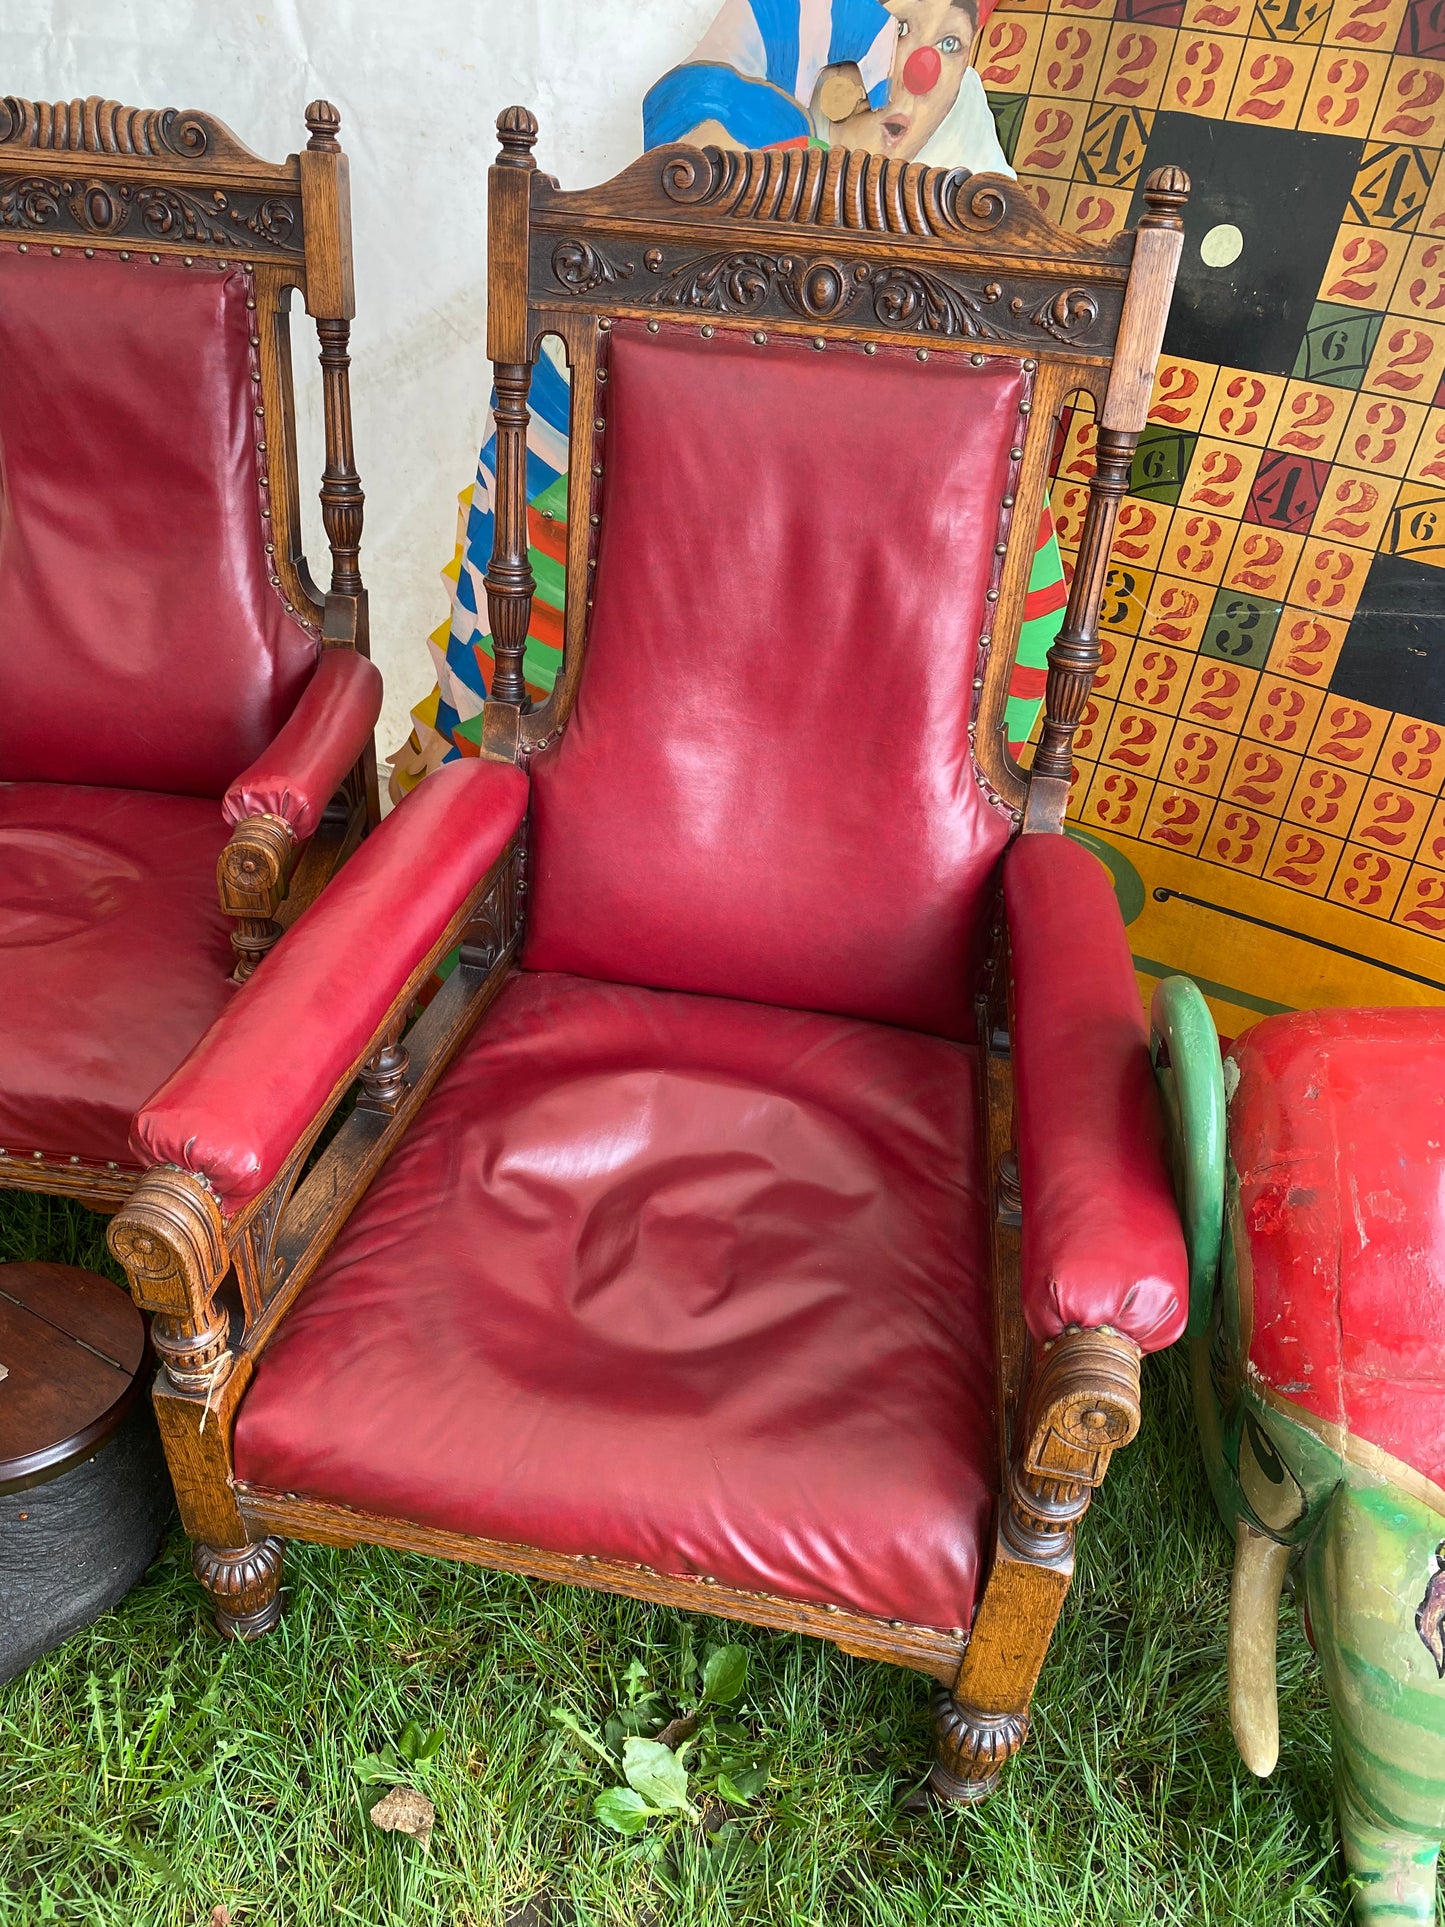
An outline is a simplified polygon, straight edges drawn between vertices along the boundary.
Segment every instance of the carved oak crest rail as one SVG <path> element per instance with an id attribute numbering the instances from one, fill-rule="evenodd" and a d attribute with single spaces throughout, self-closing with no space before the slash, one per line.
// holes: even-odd
<path id="1" fill-rule="evenodd" d="M 55 103 L 0 96 L 0 245 L 154 262 L 179 259 L 186 267 L 241 270 L 252 282 L 247 304 L 256 314 L 251 344 L 269 577 L 291 614 L 331 645 L 369 651 L 368 603 L 357 566 L 364 500 L 354 458 L 349 381 L 349 329 L 355 310 L 351 249 L 348 161 L 339 144 L 340 112 L 317 99 L 306 108 L 307 147 L 276 165 L 256 155 L 220 120 L 194 109 L 141 109 L 96 96 Z M 242 975 L 281 933 L 276 914 L 296 915 L 375 816 L 375 776 L 370 762 L 347 779 L 346 821 L 327 820 L 299 862 L 288 827 L 276 817 L 243 821 L 223 853 L 217 876 L 223 910 L 233 919 Z M 313 581 L 302 547 L 290 332 L 291 299 L 298 291 L 317 326 L 322 374 L 325 462 L 319 497 L 332 562 L 328 590 Z M 75 1196 L 100 1210 L 115 1211 L 134 1189 L 136 1175 L 114 1166 L 93 1169 L 77 1159 L 14 1158 L 0 1148 L 0 1185 Z"/>

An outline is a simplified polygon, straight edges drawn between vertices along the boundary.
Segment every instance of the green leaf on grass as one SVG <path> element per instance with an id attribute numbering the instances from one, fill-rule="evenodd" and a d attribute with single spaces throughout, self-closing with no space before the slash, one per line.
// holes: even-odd
<path id="1" fill-rule="evenodd" d="M 398 1744 L 400 1755 L 409 1764 L 424 1765 L 436 1757 L 444 1741 L 444 1730 L 439 1727 L 425 1729 L 417 1722 L 412 1720 L 407 1722 Z"/>
<path id="2" fill-rule="evenodd" d="M 746 1684 L 748 1661 L 746 1650 L 742 1646 L 734 1644 L 713 1649 L 709 1654 L 704 1671 L 702 1697 L 704 1702 L 719 1705 L 729 1705 L 739 1698 Z"/>
<path id="3" fill-rule="evenodd" d="M 585 1729 L 571 1712 L 561 1706 L 550 1709 L 548 1717 L 555 1723 L 563 1728 L 590 1751 L 599 1757 L 610 1769 L 615 1770 L 615 1761 L 605 1745 Z"/>
<path id="4" fill-rule="evenodd" d="M 405 1767 L 395 1747 L 389 1741 L 379 1754 L 368 1754 L 358 1761 L 355 1768 L 356 1775 L 365 1784 L 384 1783 L 392 1786 L 405 1777 Z"/>
<path id="5" fill-rule="evenodd" d="M 671 1749 L 653 1740 L 632 1736 L 625 1743 L 623 1753 L 623 1770 L 630 1785 L 656 1808 L 668 1811 L 690 1811 L 687 1793 L 687 1771 Z"/>
<path id="6" fill-rule="evenodd" d="M 658 1811 L 631 1787 L 612 1787 L 595 1797 L 593 1809 L 596 1818 L 619 1833 L 627 1835 L 638 1833 Z"/>
<path id="7" fill-rule="evenodd" d="M 738 1768 L 731 1773 L 724 1771 L 719 1772 L 716 1783 L 717 1792 L 724 1798 L 736 1804 L 747 1805 L 765 1788 L 769 1775 L 769 1768 L 766 1762 L 756 1766 Z"/>

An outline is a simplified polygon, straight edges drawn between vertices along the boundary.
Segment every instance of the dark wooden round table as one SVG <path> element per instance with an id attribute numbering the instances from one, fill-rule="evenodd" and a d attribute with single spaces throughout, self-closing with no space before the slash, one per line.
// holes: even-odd
<path id="1" fill-rule="evenodd" d="M 0 1263 L 0 1680 L 7 1679 L 117 1602 L 150 1563 L 171 1512 L 172 1499 L 147 1394 L 145 1324 L 124 1290 L 96 1273 L 52 1263 Z"/>

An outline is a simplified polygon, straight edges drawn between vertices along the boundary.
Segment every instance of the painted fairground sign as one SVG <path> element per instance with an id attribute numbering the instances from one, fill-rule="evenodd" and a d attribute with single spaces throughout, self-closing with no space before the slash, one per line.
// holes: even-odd
<path id="1" fill-rule="evenodd" d="M 1108 658 L 1078 739 L 1074 817 L 1115 868 L 1143 974 L 1184 969 L 1204 983 L 1227 1034 L 1282 1005 L 1433 1002 L 1445 987 L 1445 73 L 1445 6 L 1430 0 L 1002 0 L 974 55 L 1008 154 L 1040 205 L 1074 232 L 1102 238 L 1132 220 L 1143 175 L 1165 159 L 1185 165 L 1195 180 L 1176 304 L 1115 553 L 1106 608 Z M 1080 527 L 1090 431 L 1078 423 L 1062 457 L 1053 499 L 1066 559 Z"/>

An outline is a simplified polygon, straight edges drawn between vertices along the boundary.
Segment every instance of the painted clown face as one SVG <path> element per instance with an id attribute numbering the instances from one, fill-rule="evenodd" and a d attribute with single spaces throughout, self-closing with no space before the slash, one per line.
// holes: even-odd
<path id="1" fill-rule="evenodd" d="M 921 153 L 954 106 L 970 57 L 976 30 L 976 0 L 884 0 L 899 25 L 888 99 L 881 107 L 856 113 L 832 125 L 831 144 L 909 160 Z"/>

